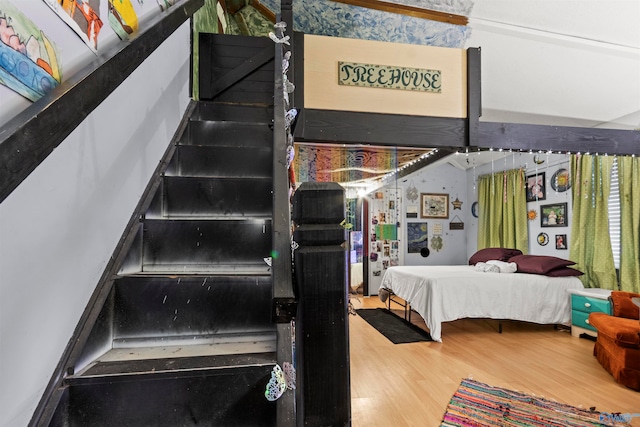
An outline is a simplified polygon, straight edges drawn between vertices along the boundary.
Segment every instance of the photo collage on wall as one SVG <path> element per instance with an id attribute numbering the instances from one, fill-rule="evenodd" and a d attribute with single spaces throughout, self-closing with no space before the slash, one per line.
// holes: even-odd
<path id="1" fill-rule="evenodd" d="M 370 205 L 370 210 L 371 214 L 370 223 L 370 245 L 369 256 L 370 266 L 373 276 L 381 276 L 384 270 L 390 267 L 399 265 L 399 239 L 398 235 L 399 219 L 398 215 L 401 208 L 401 200 L 399 190 L 393 189 L 382 189 L 372 194 Z"/>
<path id="2" fill-rule="evenodd" d="M 566 201 L 552 203 L 549 199 L 557 200 L 563 192 L 568 197 L 571 186 L 571 179 L 570 174 L 564 163 L 552 165 L 548 164 L 548 160 L 535 155 L 534 159 L 535 171 L 526 177 L 526 185 L 527 217 L 530 222 L 539 221 L 539 227 L 543 228 L 556 227 L 569 227 L 568 205 Z M 564 233 L 550 236 L 547 232 L 542 231 L 537 234 L 536 242 L 541 246 L 546 246 L 555 240 L 555 250 L 568 250 L 568 235 Z"/>

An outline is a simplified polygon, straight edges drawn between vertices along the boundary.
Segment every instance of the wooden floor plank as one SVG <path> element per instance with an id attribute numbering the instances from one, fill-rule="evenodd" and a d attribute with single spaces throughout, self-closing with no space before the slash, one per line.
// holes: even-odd
<path id="1" fill-rule="evenodd" d="M 448 403 L 463 378 L 469 378 L 495 386 L 512 389 L 583 408 L 593 407 L 602 412 L 640 413 L 640 393 L 617 384 L 592 355 L 594 343 L 588 339 L 572 337 L 569 330 L 556 330 L 553 326 L 504 321 L 502 334 L 497 333 L 497 321 L 478 319 L 466 319 L 443 324 L 442 335 L 443 343 L 425 342 L 395 345 L 358 316 L 349 316 L 352 418 L 354 427 L 397 426 L 438 426 Z M 378 297 L 351 298 L 355 308 L 383 307 Z M 413 322 L 424 327 L 424 323 L 415 312 L 411 315 Z M 632 426 L 640 426 L 640 416 L 633 419 Z"/>

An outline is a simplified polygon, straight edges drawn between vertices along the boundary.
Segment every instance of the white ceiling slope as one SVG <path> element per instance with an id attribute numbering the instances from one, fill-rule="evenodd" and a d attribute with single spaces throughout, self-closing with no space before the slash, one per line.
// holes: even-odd
<path id="1" fill-rule="evenodd" d="M 473 29 L 465 47 L 481 47 L 483 121 L 624 129 L 640 129 L 640 0 L 475 0 L 469 16 L 469 26 Z M 401 0 L 425 8 L 425 1 Z"/>

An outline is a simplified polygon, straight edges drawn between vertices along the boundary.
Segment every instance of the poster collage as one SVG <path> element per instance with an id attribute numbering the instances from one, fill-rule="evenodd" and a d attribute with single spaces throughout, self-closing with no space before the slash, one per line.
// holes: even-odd
<path id="1" fill-rule="evenodd" d="M 396 266 L 400 264 L 399 253 L 400 255 L 399 246 L 400 240 L 398 235 L 400 223 L 400 215 L 402 207 L 401 198 L 401 189 L 387 188 L 375 192 L 370 202 L 370 210 L 371 214 L 370 223 L 370 249 L 369 254 L 370 268 L 373 276 L 378 277 L 382 275 L 383 271 L 392 266 Z"/>
<path id="2" fill-rule="evenodd" d="M 60 50 L 50 35 L 45 34 L 33 21 L 8 0 L 0 0 L 0 83 L 31 101 L 35 102 L 62 82 L 63 71 L 60 56 Z M 97 54 L 100 46 L 99 42 L 109 35 L 105 29 L 109 28 L 120 40 L 126 40 L 139 30 L 139 17 L 144 13 L 160 13 L 174 4 L 176 0 L 155 0 L 155 5 L 145 5 L 143 0 L 38 0 L 47 4 L 51 11 L 82 39 L 88 49 Z"/>

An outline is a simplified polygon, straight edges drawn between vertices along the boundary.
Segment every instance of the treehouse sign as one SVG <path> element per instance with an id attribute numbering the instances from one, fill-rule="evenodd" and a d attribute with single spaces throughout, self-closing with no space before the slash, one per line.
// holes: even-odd
<path id="1" fill-rule="evenodd" d="M 338 68 L 339 74 L 338 81 L 339 85 L 360 86 L 415 91 L 419 91 L 441 93 L 441 70 L 435 70 L 367 64 L 346 62 L 338 61 Z"/>

